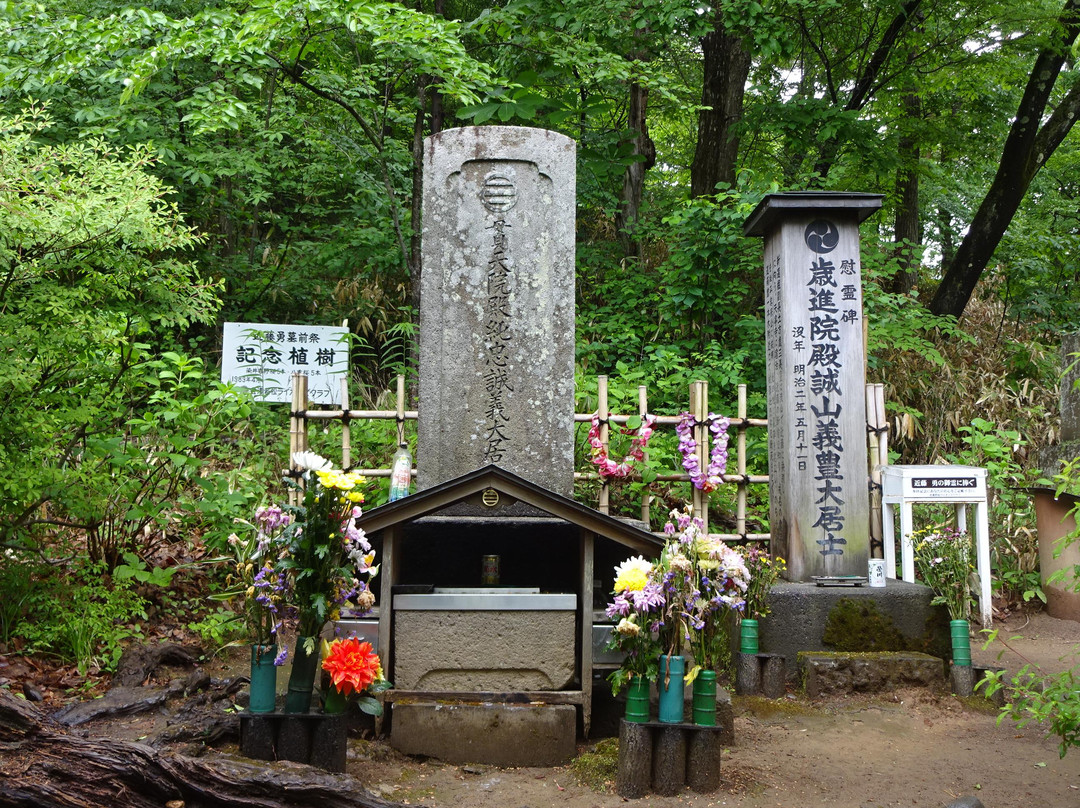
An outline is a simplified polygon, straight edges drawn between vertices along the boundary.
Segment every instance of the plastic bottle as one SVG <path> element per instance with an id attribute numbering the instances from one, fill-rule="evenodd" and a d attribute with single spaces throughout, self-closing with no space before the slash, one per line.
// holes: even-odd
<path id="1" fill-rule="evenodd" d="M 406 444 L 402 442 L 394 456 L 392 466 L 389 497 L 390 503 L 409 495 L 410 491 L 412 459 Z"/>

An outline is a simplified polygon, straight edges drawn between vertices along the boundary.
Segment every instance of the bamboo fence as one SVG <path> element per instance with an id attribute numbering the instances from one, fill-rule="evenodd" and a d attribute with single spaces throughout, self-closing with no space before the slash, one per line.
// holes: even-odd
<path id="1" fill-rule="evenodd" d="M 405 422 L 418 420 L 418 411 L 405 409 L 405 376 L 398 376 L 396 384 L 396 410 L 354 410 L 349 408 L 347 379 L 342 380 L 341 409 L 307 409 L 307 377 L 296 373 L 292 378 L 292 409 L 290 415 L 290 454 L 308 449 L 308 425 L 310 421 L 341 421 L 341 468 L 351 468 L 350 422 L 356 420 L 392 420 L 396 422 L 398 444 L 405 441 Z M 747 474 L 747 432 L 751 429 L 767 429 L 768 420 L 747 417 L 747 385 L 737 385 L 737 414 L 729 419 L 729 434 L 734 436 L 734 473 L 722 474 L 723 485 L 735 485 L 735 533 L 710 533 L 715 538 L 736 543 L 769 542 L 769 533 L 747 533 L 747 497 L 749 485 L 769 485 L 769 476 Z M 881 557 L 882 543 L 881 519 L 880 468 L 888 463 L 888 431 L 884 402 L 884 384 L 867 384 L 866 389 L 867 427 L 870 470 L 871 514 L 870 523 L 872 556 Z M 693 417 L 693 437 L 696 442 L 700 469 L 708 468 L 710 455 L 710 415 L 708 411 L 708 385 L 703 380 L 690 383 L 688 410 Z M 608 376 L 598 376 L 597 381 L 600 439 L 606 451 L 610 447 L 610 426 L 625 426 L 633 415 L 608 413 Z M 575 471 L 575 480 L 600 480 L 597 509 L 604 513 L 610 513 L 611 481 L 597 471 Z M 709 493 L 693 487 L 692 510 L 708 531 Z M 682 420 L 682 415 L 655 415 L 654 429 L 675 428 Z M 644 385 L 638 387 L 638 409 L 635 415 L 642 418 L 648 413 L 647 390 Z M 692 482 L 689 473 L 658 474 L 655 479 L 660 482 Z M 651 496 L 646 491 L 642 496 L 640 519 L 650 525 Z M 367 477 L 390 477 L 390 468 L 355 469 Z M 594 413 L 574 413 L 574 423 L 591 423 Z"/>

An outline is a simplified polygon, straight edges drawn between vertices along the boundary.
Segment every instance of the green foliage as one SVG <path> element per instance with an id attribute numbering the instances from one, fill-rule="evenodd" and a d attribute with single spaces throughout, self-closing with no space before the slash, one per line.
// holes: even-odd
<path id="1" fill-rule="evenodd" d="M 101 563 L 90 563 L 67 574 L 44 580 L 27 598 L 28 614 L 16 631 L 26 642 L 24 653 L 37 653 L 55 656 L 63 662 L 76 664 L 80 674 L 85 675 L 92 669 L 115 670 L 126 642 L 142 635 L 137 620 L 146 618 L 144 601 L 133 589 L 130 581 L 110 579 Z"/>
<path id="2" fill-rule="evenodd" d="M 1074 668 L 1055 675 L 1043 675 L 1035 666 L 1027 665 L 1008 679 L 1003 671 L 990 672 L 980 684 L 988 697 L 1005 688 L 1008 701 L 1001 709 L 998 719 L 999 725 L 1008 718 L 1021 728 L 1033 723 L 1045 728 L 1047 736 L 1057 736 L 1059 743 L 1059 756 L 1064 759 L 1070 748 L 1080 746 L 1080 669 Z M 987 645 L 997 637 L 997 630 L 990 632 Z"/>
<path id="3" fill-rule="evenodd" d="M 165 332 L 211 318 L 215 308 L 214 286 L 201 281 L 193 266 L 174 257 L 195 242 L 194 234 L 180 223 L 176 210 L 164 201 L 165 188 L 146 172 L 153 161 L 146 148 L 119 152 L 98 141 L 59 146 L 44 144 L 50 118 L 34 107 L 20 116 L 0 119 L 0 202 L 5 208 L 0 227 L 0 377 L 5 418 L 0 429 L 0 458 L 9 472 L 0 483 L 0 540 L 26 541 L 28 528 L 39 522 L 74 521 L 92 529 L 101 523 L 80 506 L 90 499 L 107 499 L 114 486 L 110 471 L 143 454 L 133 439 L 150 434 L 135 421 L 128 441 L 116 433 L 139 409 L 156 403 L 150 341 Z M 182 443 L 156 447 L 155 468 L 190 464 Z M 40 509 L 48 503 L 58 513 L 42 518 Z M 146 522 L 148 514 L 132 514 L 131 520 Z"/>
<path id="4" fill-rule="evenodd" d="M 0 553 L 0 648 L 9 648 L 20 624 L 28 615 L 29 603 L 33 595 L 38 579 L 47 574 L 48 568 L 28 554 L 9 549 Z"/>
<path id="5" fill-rule="evenodd" d="M 246 629 L 243 619 L 235 612 L 230 609 L 219 606 L 213 611 L 207 612 L 198 620 L 188 624 L 188 628 L 195 632 L 203 641 L 216 648 L 222 648 L 234 641 L 246 638 Z"/>

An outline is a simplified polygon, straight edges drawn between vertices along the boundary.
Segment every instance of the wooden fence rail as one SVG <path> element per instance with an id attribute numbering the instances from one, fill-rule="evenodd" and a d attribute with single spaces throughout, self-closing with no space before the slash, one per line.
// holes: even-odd
<path id="1" fill-rule="evenodd" d="M 397 423 L 397 443 L 405 441 L 405 422 L 418 419 L 417 410 L 405 410 L 405 376 L 397 376 L 396 410 L 351 410 L 348 405 L 347 379 L 342 380 L 342 409 L 307 410 L 307 377 L 296 373 L 292 380 L 292 408 L 290 420 L 290 454 L 308 449 L 308 422 L 313 421 L 342 421 L 342 469 L 351 467 L 351 445 L 350 422 L 356 420 L 392 420 Z M 768 484 L 769 476 L 747 474 L 747 431 L 753 428 L 767 429 L 768 420 L 747 417 L 747 385 L 738 385 L 737 414 L 729 419 L 729 434 L 734 436 L 734 473 L 722 474 L 722 483 L 736 486 L 735 533 L 710 533 L 714 538 L 736 542 L 768 542 L 769 533 L 747 533 L 747 495 L 749 485 Z M 870 455 L 872 502 L 871 539 L 879 548 L 881 538 L 880 467 L 888 462 L 887 424 L 884 405 L 884 384 L 868 384 L 866 388 L 868 443 Z M 690 384 L 688 412 L 694 417 L 693 436 L 696 443 L 700 469 L 708 468 L 710 453 L 710 415 L 708 411 L 708 387 L 705 381 L 696 381 Z M 598 376 L 599 437 L 605 451 L 610 447 L 610 426 L 626 426 L 634 414 L 608 414 L 608 380 L 606 376 Z M 610 509 L 610 480 L 597 471 L 575 471 L 575 480 L 601 480 L 597 509 L 606 514 Z M 709 493 L 694 487 L 692 507 L 695 516 L 702 519 L 708 532 Z M 682 415 L 655 415 L 654 428 L 674 428 L 682 422 Z M 656 480 L 664 482 L 691 482 L 690 474 L 681 472 L 656 475 Z M 646 386 L 638 387 L 638 417 L 643 418 L 648 412 Z M 641 520 L 650 525 L 650 495 L 646 492 L 642 495 Z M 354 469 L 369 477 L 390 477 L 390 468 Z M 591 423 L 595 413 L 574 413 L 574 423 Z"/>

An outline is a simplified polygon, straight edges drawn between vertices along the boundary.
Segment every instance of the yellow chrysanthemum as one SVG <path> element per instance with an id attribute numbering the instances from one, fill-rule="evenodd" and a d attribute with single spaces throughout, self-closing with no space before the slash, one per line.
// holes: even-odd
<path id="1" fill-rule="evenodd" d="M 633 591 L 642 591 L 648 581 L 648 577 L 652 570 L 652 564 L 645 560 L 641 555 L 626 560 L 615 568 L 614 592 Z"/>

